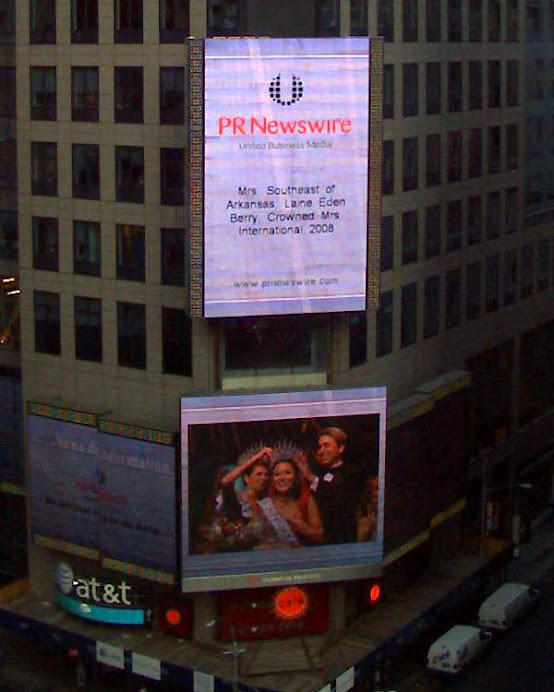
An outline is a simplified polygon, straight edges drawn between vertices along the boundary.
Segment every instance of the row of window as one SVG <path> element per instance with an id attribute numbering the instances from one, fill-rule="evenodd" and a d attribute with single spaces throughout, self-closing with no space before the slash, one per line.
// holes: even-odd
<path id="1" fill-rule="evenodd" d="M 147 369 L 147 348 L 146 305 L 119 301 L 116 305 L 117 337 L 117 365 L 141 369 Z M 185 311 L 175 308 L 161 307 L 162 333 L 162 369 L 164 373 L 191 377 L 191 321 Z M 81 296 L 74 296 L 73 312 L 74 316 L 74 356 L 80 360 L 103 362 L 104 350 L 102 322 L 103 300 L 96 298 Z M 52 292 L 36 290 L 33 295 L 34 305 L 34 328 L 35 348 L 37 352 L 58 355 L 62 355 L 61 332 L 61 317 L 60 294 Z"/>
<path id="2" fill-rule="evenodd" d="M 144 4 L 143 0 L 114 0 L 114 43 L 139 43 L 143 42 Z M 181 43 L 189 36 L 189 12 L 188 1 L 180 0 L 159 0 L 159 43 Z M 70 0 L 71 22 L 71 43 L 98 43 L 99 35 L 99 0 Z M 56 44 L 56 0 L 30 0 L 29 6 L 30 32 L 30 42 L 34 44 Z"/>
<path id="3" fill-rule="evenodd" d="M 115 267 L 117 279 L 145 282 L 146 239 L 144 226 L 129 224 L 115 224 L 116 248 Z M 101 246 L 101 223 L 93 221 L 73 220 L 73 272 L 76 274 L 100 277 L 102 273 Z M 160 282 L 164 285 L 181 286 L 185 285 L 185 230 L 180 228 L 162 228 L 160 235 Z M 33 255 L 33 267 L 38 270 L 59 271 L 59 235 L 58 218 L 42 217 L 33 216 L 32 221 Z"/>
<path id="4" fill-rule="evenodd" d="M 383 114 L 385 118 L 395 118 L 395 76 L 401 69 L 402 87 L 402 117 L 439 114 L 444 108 L 442 101 L 443 87 L 446 79 L 446 107 L 448 112 L 459 112 L 465 109 L 472 110 L 482 109 L 484 105 L 489 108 L 499 108 L 505 106 L 517 106 L 519 102 L 519 64 L 517 60 L 492 60 L 484 62 L 472 60 L 464 63 L 460 61 L 393 64 L 385 64 L 384 69 L 383 94 Z M 425 109 L 420 105 L 419 98 L 420 71 L 424 70 L 425 86 Z M 486 74 L 486 102 L 483 95 Z M 466 82 L 468 89 L 463 89 Z M 466 100 L 464 104 L 464 93 Z"/>
<path id="5" fill-rule="evenodd" d="M 550 238 L 540 238 L 536 244 L 528 243 L 517 249 L 506 249 L 502 255 L 498 254 L 467 264 L 463 276 L 461 268 L 452 269 L 441 275 L 427 277 L 422 285 L 414 282 L 402 286 L 400 290 L 400 328 L 399 343 L 401 348 L 415 343 L 418 337 L 418 290 L 423 292 L 423 315 L 422 336 L 426 338 L 438 334 L 441 323 L 441 314 L 445 330 L 460 325 L 463 320 L 462 311 L 465 305 L 465 321 L 469 322 L 499 309 L 501 305 L 508 306 L 514 304 L 518 298 L 523 299 L 530 297 L 536 291 L 541 292 L 547 290 L 554 282 L 554 278 L 551 274 L 551 255 L 552 251 Z M 392 352 L 394 345 L 393 332 L 394 292 L 390 290 L 382 293 L 380 297 L 380 306 L 376 316 L 376 357 L 382 356 Z"/>
<path id="6" fill-rule="evenodd" d="M 508 188 L 503 191 L 497 190 L 487 193 L 484 199 L 487 213 L 483 213 L 483 196 L 475 195 L 463 200 L 453 200 L 442 206 L 438 204 L 427 206 L 422 212 L 424 222 L 420 224 L 418 210 L 413 210 L 401 213 L 400 254 L 401 265 L 417 262 L 421 255 L 428 259 L 439 255 L 445 248 L 447 252 L 458 250 L 464 245 L 470 246 L 499 237 L 503 232 L 512 233 L 518 229 L 519 219 L 519 197 L 518 188 Z M 395 239 L 394 216 L 383 216 L 381 234 L 381 271 L 394 269 Z M 420 225 L 424 229 L 423 242 L 420 247 Z"/>
<path id="7" fill-rule="evenodd" d="M 144 84 L 142 67 L 113 67 L 114 111 L 114 121 L 120 123 L 142 123 L 144 119 Z M 71 116 L 73 121 L 97 122 L 99 118 L 100 101 L 99 68 L 94 66 L 71 67 Z M 164 124 L 183 124 L 185 117 L 185 82 L 184 67 L 159 67 L 159 123 Z M 32 66 L 30 70 L 30 117 L 34 120 L 57 120 L 57 69 L 53 66 Z"/>
<path id="8" fill-rule="evenodd" d="M 115 199 L 119 202 L 144 203 L 145 174 L 144 157 L 144 148 L 139 146 L 115 146 Z M 72 196 L 77 198 L 100 200 L 100 147 L 96 144 L 72 144 Z M 33 195 L 58 196 L 58 147 L 56 142 L 31 142 L 31 190 Z M 161 148 L 159 152 L 160 172 L 160 197 L 162 205 L 184 205 L 185 161 L 183 148 Z"/>
<path id="9" fill-rule="evenodd" d="M 470 178 L 479 177 L 484 174 L 494 175 L 504 170 L 513 170 L 518 168 L 519 144 L 518 123 L 508 125 L 488 127 L 486 131 L 486 152 L 483 151 L 483 128 L 474 128 L 465 132 L 458 130 L 449 132 L 444 135 L 436 133 L 419 138 L 415 136 L 402 139 L 401 162 L 402 173 L 401 182 L 401 191 L 408 191 L 423 187 L 437 186 L 443 183 L 460 181 L 464 177 Z M 395 140 L 384 140 L 383 145 L 383 166 L 382 189 L 383 195 L 393 194 L 395 190 Z M 419 152 L 420 138 L 425 149 L 425 179 L 420 181 Z M 445 141 L 447 151 L 445 171 L 442 163 L 442 146 Z M 505 159 L 502 163 L 502 139 L 504 139 L 504 149 Z M 466 163 L 465 174 L 463 170 L 464 159 Z"/>

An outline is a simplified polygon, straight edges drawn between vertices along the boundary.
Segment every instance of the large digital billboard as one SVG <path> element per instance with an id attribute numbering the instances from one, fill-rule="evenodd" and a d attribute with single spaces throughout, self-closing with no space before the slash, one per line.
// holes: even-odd
<path id="1" fill-rule="evenodd" d="M 206 40 L 204 59 L 204 316 L 215 317 L 365 310 L 366 306 L 368 239 L 370 108 L 370 39 L 353 37 L 320 39 L 311 38 Z"/>
<path id="2" fill-rule="evenodd" d="M 379 574 L 383 548 L 383 519 L 386 412 L 386 391 L 382 387 L 335 390 L 183 397 L 181 401 L 182 517 L 182 590 L 199 591 L 362 578 Z"/>

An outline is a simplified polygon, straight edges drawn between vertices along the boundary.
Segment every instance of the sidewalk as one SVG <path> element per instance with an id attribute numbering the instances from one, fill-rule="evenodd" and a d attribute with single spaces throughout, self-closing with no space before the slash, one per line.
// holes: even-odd
<path id="1" fill-rule="evenodd" d="M 436 569 L 423 575 L 408 586 L 391 594 L 374 610 L 359 617 L 342 633 L 333 635 L 265 641 L 241 642 L 240 681 L 251 687 L 284 692 L 317 692 L 344 672 L 358 680 L 372 680 L 374 667 L 388 658 L 399 657 L 406 646 L 414 643 L 433 627 L 440 625 L 444 613 L 471 598 L 496 567 L 494 558 L 473 551 L 460 553 Z M 5 607 L 13 612 L 48 623 L 59 631 L 70 630 L 94 640 L 98 639 L 134 652 L 162 660 L 164 664 L 202 671 L 215 677 L 215 690 L 221 689 L 221 680 L 232 680 L 232 660 L 225 652 L 230 648 L 228 643 L 214 642 L 203 646 L 154 632 L 130 634 L 69 619 L 60 611 L 29 596 Z M 0 682 L 5 679 L 17 690 L 30 691 L 72 692 L 78 690 L 71 682 L 69 667 L 62 657 L 39 652 L 18 635 L 8 633 L 16 644 L 11 649 L 4 644 L 5 638 L 0 635 Z M 534 529 L 531 542 L 521 547 L 520 556 L 504 568 L 507 580 L 533 583 L 554 565 L 554 516 L 550 515 Z M 86 686 L 90 692 L 118 688 L 99 682 Z M 192 678 L 186 688 L 192 690 Z M 414 689 L 397 685 L 396 689 Z"/>

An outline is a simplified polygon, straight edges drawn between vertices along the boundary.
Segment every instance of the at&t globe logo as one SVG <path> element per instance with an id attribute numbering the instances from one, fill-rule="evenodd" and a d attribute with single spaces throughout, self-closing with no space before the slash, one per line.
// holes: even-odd
<path id="1" fill-rule="evenodd" d="M 72 591 L 74 584 L 74 575 L 72 570 L 70 566 L 65 563 L 59 563 L 56 570 L 56 582 L 59 588 L 62 593 L 67 595 Z"/>

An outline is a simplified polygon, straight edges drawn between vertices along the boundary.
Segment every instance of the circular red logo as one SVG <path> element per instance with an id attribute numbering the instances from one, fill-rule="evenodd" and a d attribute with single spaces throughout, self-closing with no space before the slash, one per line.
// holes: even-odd
<path id="1" fill-rule="evenodd" d="M 274 611 L 277 616 L 286 619 L 296 619 L 303 616 L 307 611 L 309 606 L 309 602 L 307 594 L 304 590 L 298 587 L 288 587 L 281 590 L 276 594 L 274 602 Z"/>

